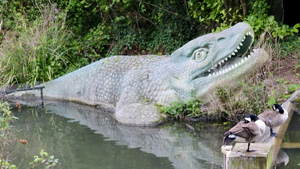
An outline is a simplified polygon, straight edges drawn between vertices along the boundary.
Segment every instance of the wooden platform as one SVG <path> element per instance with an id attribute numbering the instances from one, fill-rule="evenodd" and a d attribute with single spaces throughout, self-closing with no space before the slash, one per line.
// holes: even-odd
<path id="1" fill-rule="evenodd" d="M 228 155 L 227 160 L 228 158 L 228 169 L 270 169 L 272 165 L 273 159 L 273 148 L 272 144 L 268 143 L 253 143 L 250 145 L 250 149 L 256 151 L 252 152 L 246 152 L 246 151 L 248 144 L 246 143 L 236 143 L 232 150 Z"/>

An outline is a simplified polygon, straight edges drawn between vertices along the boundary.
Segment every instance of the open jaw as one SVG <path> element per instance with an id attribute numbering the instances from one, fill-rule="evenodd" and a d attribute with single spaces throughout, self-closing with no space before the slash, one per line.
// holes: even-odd
<path id="1" fill-rule="evenodd" d="M 254 38 L 253 37 L 253 32 L 247 32 L 239 44 L 234 51 L 232 51 L 230 55 L 224 57 L 220 60 L 214 63 L 212 67 L 208 69 L 203 73 L 201 73 L 198 77 L 216 76 L 217 75 L 223 74 L 230 71 L 234 69 L 251 58 L 251 55 L 252 53 L 247 56 L 246 55 L 247 52 L 250 48 L 252 44 Z"/>

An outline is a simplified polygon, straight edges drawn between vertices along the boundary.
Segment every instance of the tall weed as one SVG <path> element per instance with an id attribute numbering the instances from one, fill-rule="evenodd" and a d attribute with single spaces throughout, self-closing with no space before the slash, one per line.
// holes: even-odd
<path id="1" fill-rule="evenodd" d="M 68 71 L 68 67 L 71 63 L 71 57 L 68 56 L 68 51 L 76 47 L 68 48 L 68 41 L 74 36 L 67 28 L 65 22 L 66 14 L 57 10 L 55 5 L 41 5 L 36 7 L 38 7 L 40 14 L 36 19 L 31 21 L 26 18 L 26 15 L 18 13 L 14 16 L 15 26 L 13 29 L 4 32 L 4 38 L 0 47 L 0 55 L 1 73 L 0 77 L 1 85 L 13 83 L 25 83 L 33 85 L 40 81 L 45 82 L 61 75 Z"/>

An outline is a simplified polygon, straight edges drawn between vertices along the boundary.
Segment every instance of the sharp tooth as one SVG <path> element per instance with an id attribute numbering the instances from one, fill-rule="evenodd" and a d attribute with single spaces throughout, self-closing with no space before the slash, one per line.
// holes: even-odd
<path id="1" fill-rule="evenodd" d="M 237 65 L 239 64 L 235 63 L 235 67 L 239 66 Z"/>
<path id="2" fill-rule="evenodd" d="M 237 49 L 240 49 L 239 45 L 238 47 L 237 45 Z"/>
<path id="3" fill-rule="evenodd" d="M 217 68 L 218 64 L 214 66 L 216 67 L 214 68 Z"/>
<path id="4" fill-rule="evenodd" d="M 221 63 L 224 63 L 224 60 L 222 60 Z"/>
<path id="5" fill-rule="evenodd" d="M 211 76 L 211 74 L 207 75 L 210 76 Z"/>
<path id="6" fill-rule="evenodd" d="M 238 45 L 243 46 L 243 43 L 241 43 Z"/>
<path id="7" fill-rule="evenodd" d="M 249 35 L 249 32 L 247 32 L 246 35 Z"/>
<path id="8" fill-rule="evenodd" d="M 234 52 L 236 53 L 237 51 L 235 48 Z"/>
<path id="9" fill-rule="evenodd" d="M 227 57 L 230 58 L 231 58 L 231 54 L 230 56 Z"/>
<path id="10" fill-rule="evenodd" d="M 244 57 L 241 61 L 242 64 L 244 61 Z"/>
<path id="11" fill-rule="evenodd" d="M 211 70 L 208 70 L 209 73 Z"/>
<path id="12" fill-rule="evenodd" d="M 234 52 L 230 55 L 234 56 L 236 54 Z"/>
<path id="13" fill-rule="evenodd" d="M 226 61 L 229 59 L 227 58 L 223 59 Z"/>

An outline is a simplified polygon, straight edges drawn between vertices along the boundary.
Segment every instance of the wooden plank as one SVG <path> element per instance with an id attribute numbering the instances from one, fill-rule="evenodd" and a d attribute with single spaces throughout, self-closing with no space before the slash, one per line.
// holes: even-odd
<path id="1" fill-rule="evenodd" d="M 285 142 L 281 144 L 281 148 L 300 148 L 300 142 Z"/>

